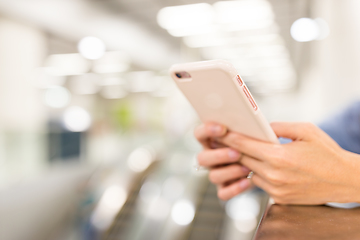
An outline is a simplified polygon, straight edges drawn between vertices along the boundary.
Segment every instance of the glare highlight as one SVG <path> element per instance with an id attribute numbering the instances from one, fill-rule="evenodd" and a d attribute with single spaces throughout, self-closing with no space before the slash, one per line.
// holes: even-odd
<path id="1" fill-rule="evenodd" d="M 101 198 L 91 217 L 91 222 L 97 229 L 102 230 L 106 230 L 111 224 L 116 215 L 120 210 L 125 202 L 127 198 L 127 193 L 123 187 L 116 185 L 114 185 L 107 188 Z"/>
<path id="2" fill-rule="evenodd" d="M 44 99 L 44 103 L 48 106 L 54 108 L 60 108 L 64 107 L 69 104 L 70 100 L 71 97 L 69 92 L 66 88 L 59 86 L 53 86 L 55 87 L 51 87 L 45 90 Z"/>
<path id="3" fill-rule="evenodd" d="M 80 107 L 74 106 L 69 108 L 65 111 L 63 119 L 65 127 L 70 131 L 75 132 L 82 132 L 87 130 L 91 125 L 91 118 L 88 112 L 84 109 Z"/>
<path id="4" fill-rule="evenodd" d="M 229 200 L 226 205 L 226 212 L 229 217 L 234 220 L 236 220 L 247 219 L 249 215 L 253 215 L 257 216 L 259 214 L 260 208 L 259 204 L 256 200 L 256 199 L 250 196 L 246 195 L 240 195 Z"/>
<path id="5" fill-rule="evenodd" d="M 213 4 L 213 6 L 206 3 L 195 4 L 166 7 L 160 10 L 157 16 L 158 23 L 162 28 L 167 29 L 170 35 L 177 37 L 205 34 L 222 31 L 235 31 L 260 28 L 270 26 L 274 21 L 274 16 L 270 4 L 264 0 L 245 0 L 243 1 L 220 1 Z"/>
<path id="6" fill-rule="evenodd" d="M 98 38 L 89 36 L 80 40 L 78 44 L 78 50 L 81 55 L 85 58 L 87 59 L 94 60 L 101 58 L 104 54 L 106 49 L 104 42 Z"/>
<path id="7" fill-rule="evenodd" d="M 150 203 L 147 213 L 147 214 L 151 219 L 156 220 L 161 220 L 166 219 L 169 214 L 170 210 L 170 204 L 168 203 L 166 199 L 160 197 L 154 201 Z"/>
<path id="8" fill-rule="evenodd" d="M 257 220 L 256 216 L 252 215 L 247 216 L 249 217 L 240 220 L 236 220 L 235 219 L 234 224 L 237 230 L 241 232 L 246 233 L 254 231 L 257 225 Z"/>
<path id="9" fill-rule="evenodd" d="M 187 225 L 191 223 L 193 221 L 195 213 L 195 209 L 193 204 L 188 200 L 178 200 L 173 206 L 171 212 L 171 216 L 174 222 L 178 224 L 179 225 Z"/>
<path id="10" fill-rule="evenodd" d="M 258 202 L 255 197 L 249 194 L 244 194 L 235 197 L 228 201 L 225 208 L 227 215 L 232 219 L 234 223 L 236 228 L 240 231 L 246 233 L 255 230 L 257 223 L 257 217 L 260 211 L 260 206 Z"/>
<path id="11" fill-rule="evenodd" d="M 153 154 L 151 150 L 147 148 L 145 148 L 141 147 L 143 148 L 138 148 L 133 151 L 129 156 L 127 162 L 128 166 L 132 171 L 137 172 L 141 172 L 147 169 L 154 159 L 153 158 Z"/>
<path id="12" fill-rule="evenodd" d="M 162 9 L 158 12 L 157 19 L 158 23 L 162 28 L 169 29 L 178 29 L 192 27 L 200 27 L 212 24 L 214 18 L 214 14 L 212 6 L 206 3 L 201 3 L 197 4 L 183 5 L 180 6 L 166 7 Z"/>
<path id="13" fill-rule="evenodd" d="M 291 35 L 293 39 L 299 42 L 307 42 L 312 41 L 316 39 L 320 36 L 320 30 L 319 26 L 315 20 L 308 18 L 300 18 L 293 23 L 290 30 Z"/>
<path id="14" fill-rule="evenodd" d="M 226 30 L 231 31 L 237 31 L 241 30 L 254 29 L 266 27 L 272 24 L 274 20 L 274 16 L 269 2 L 262 0 L 246 0 L 242 1 L 220 1 L 213 4 L 216 14 L 216 21 L 220 24 L 226 24 Z"/>

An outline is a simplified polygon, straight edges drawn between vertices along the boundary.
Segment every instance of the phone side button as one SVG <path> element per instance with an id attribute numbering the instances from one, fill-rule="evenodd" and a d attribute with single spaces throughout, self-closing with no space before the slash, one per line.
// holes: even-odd
<path id="1" fill-rule="evenodd" d="M 236 79 L 240 86 L 243 86 L 243 82 L 240 76 L 238 75 L 236 75 Z"/>
<path id="2" fill-rule="evenodd" d="M 243 90 L 250 103 L 255 111 L 258 109 L 258 108 L 254 100 L 246 87 L 245 85 L 243 88 Z"/>

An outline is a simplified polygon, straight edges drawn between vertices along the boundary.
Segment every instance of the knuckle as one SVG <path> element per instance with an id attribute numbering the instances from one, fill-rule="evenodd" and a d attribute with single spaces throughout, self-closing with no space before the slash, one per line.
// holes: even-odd
<path id="1" fill-rule="evenodd" d="M 271 163 L 274 167 L 282 169 L 281 168 L 293 167 L 293 161 L 292 163 L 291 158 L 285 148 L 281 146 L 276 146 L 275 152 L 272 158 L 273 160 Z"/>
<path id="2" fill-rule="evenodd" d="M 312 130 L 317 128 L 316 125 L 310 122 L 306 122 L 307 125 L 309 129 L 313 129 Z"/>
<path id="3" fill-rule="evenodd" d="M 243 171 L 242 167 L 238 164 L 234 164 L 231 166 L 231 170 L 234 176 L 235 177 L 239 177 L 243 175 L 244 174 Z"/>
<path id="4" fill-rule="evenodd" d="M 274 194 L 273 198 L 275 202 L 275 203 L 280 204 L 288 204 L 293 203 L 293 201 L 289 196 L 285 195 L 275 196 Z"/>
<path id="5" fill-rule="evenodd" d="M 234 188 L 231 193 L 231 197 L 233 197 L 241 193 L 241 192 L 240 188 Z"/>
<path id="6" fill-rule="evenodd" d="M 194 129 L 193 133 L 196 139 L 199 139 L 199 130 L 200 126 L 198 126 Z"/>
<path id="7" fill-rule="evenodd" d="M 215 170 L 211 170 L 209 173 L 209 176 L 208 177 L 210 181 L 211 182 L 215 184 L 220 183 L 219 180 L 219 178 L 217 172 Z"/>
<path id="8" fill-rule="evenodd" d="M 225 201 L 226 200 L 228 200 L 233 197 L 239 194 L 242 191 L 238 188 L 233 187 L 229 187 L 225 189 L 219 189 L 218 192 L 218 198 Z"/>
<path id="9" fill-rule="evenodd" d="M 276 199 L 282 203 L 289 203 L 292 197 L 291 193 L 284 188 L 280 187 L 274 187 L 270 190 L 272 191 L 269 193 L 274 199 Z"/>
<path id="10" fill-rule="evenodd" d="M 302 129 L 302 130 L 306 132 L 307 133 L 313 132 L 316 127 L 313 123 L 309 122 L 305 122 L 304 124 L 303 122 Z"/>
<path id="11" fill-rule="evenodd" d="M 252 176 L 251 181 L 257 186 L 259 186 L 260 185 L 259 178 L 256 174 Z M 266 190 L 265 188 L 264 190 Z"/>
<path id="12" fill-rule="evenodd" d="M 224 193 L 224 191 L 220 190 L 219 189 L 217 194 L 218 198 L 224 201 L 228 200 L 229 199 Z"/>
<path id="13" fill-rule="evenodd" d="M 203 125 L 199 125 L 201 126 L 197 126 L 194 130 L 193 133 L 195 137 L 195 138 L 199 139 L 200 137 L 200 132 L 202 127 L 203 129 Z"/>
<path id="14" fill-rule="evenodd" d="M 235 144 L 240 146 L 242 143 L 242 139 L 241 135 L 238 134 L 234 132 L 230 132 L 229 134 L 228 132 L 228 137 L 229 141 L 233 142 Z"/>
<path id="15" fill-rule="evenodd" d="M 208 177 L 210 181 L 211 182 L 215 184 L 221 184 L 237 179 L 242 176 L 241 167 L 234 164 L 233 165 L 222 168 L 221 168 L 210 170 Z"/>
<path id="16" fill-rule="evenodd" d="M 269 194 L 274 198 L 279 199 L 283 199 L 284 195 L 283 197 L 283 193 L 280 188 L 276 187 L 271 187 L 269 190 Z"/>
<path id="17" fill-rule="evenodd" d="M 276 181 L 276 176 L 274 176 L 274 175 L 271 171 L 267 171 L 267 173 L 266 171 L 264 175 L 265 177 L 265 178 L 267 181 L 272 183 L 272 182 Z"/>
<path id="18" fill-rule="evenodd" d="M 281 185 L 283 184 L 283 180 L 282 176 L 279 172 L 271 170 L 266 172 L 265 173 L 265 178 L 272 184 L 277 185 Z"/>
<path id="19" fill-rule="evenodd" d="M 204 165 L 205 161 L 204 152 L 200 152 L 197 156 L 197 160 L 199 165 Z"/>
<path id="20" fill-rule="evenodd" d="M 216 157 L 220 163 L 226 162 L 227 161 L 229 157 L 228 156 L 228 149 L 226 148 L 222 148 L 224 149 L 217 149 L 219 150 L 215 151 Z"/>

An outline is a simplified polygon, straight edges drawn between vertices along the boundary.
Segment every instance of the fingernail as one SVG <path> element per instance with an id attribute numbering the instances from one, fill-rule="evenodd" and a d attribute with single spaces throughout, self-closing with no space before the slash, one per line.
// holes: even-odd
<path id="1" fill-rule="evenodd" d="M 212 133 L 217 134 L 221 134 L 223 130 L 223 128 L 221 126 L 217 125 L 212 125 L 211 128 Z"/>
<path id="2" fill-rule="evenodd" d="M 211 142 L 210 143 L 210 147 L 214 149 L 219 148 L 222 146 L 218 143 L 214 141 L 213 141 Z"/>
<path id="3" fill-rule="evenodd" d="M 213 149 L 217 148 L 217 144 L 218 145 L 216 142 L 212 141 L 210 143 L 210 147 Z"/>
<path id="4" fill-rule="evenodd" d="M 229 156 L 231 160 L 238 160 L 240 156 L 240 153 L 232 149 L 229 149 L 228 153 L 228 157 Z"/>
<path id="5" fill-rule="evenodd" d="M 247 173 L 250 172 L 250 169 L 245 166 L 241 166 L 242 170 L 242 171 Z"/>
<path id="6" fill-rule="evenodd" d="M 239 184 L 240 189 L 245 189 L 249 187 L 250 185 L 250 181 L 248 179 L 244 179 L 240 181 Z"/>

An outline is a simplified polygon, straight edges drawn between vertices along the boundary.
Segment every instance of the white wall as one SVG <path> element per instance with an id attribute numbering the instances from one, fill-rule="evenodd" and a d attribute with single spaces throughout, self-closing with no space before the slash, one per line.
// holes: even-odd
<path id="1" fill-rule="evenodd" d="M 330 35 L 324 40 L 307 43 L 295 43 L 300 47 L 304 49 L 304 54 L 310 53 L 310 56 L 304 57 L 310 62 L 303 64 L 299 64 L 304 66 L 303 69 L 298 69 L 301 75 L 300 86 L 296 94 L 292 93 L 278 94 L 271 96 L 257 98 L 259 104 L 265 114 L 270 121 L 280 120 L 283 121 L 311 121 L 317 123 L 357 99 L 360 99 L 360 15 L 357 13 L 360 8 L 360 1 L 356 0 L 345 0 L 341 1 L 333 0 L 318 0 L 313 2 L 314 4 L 312 10 L 314 18 L 319 17 L 324 19 L 328 22 L 330 29 Z"/>
<path id="2" fill-rule="evenodd" d="M 33 173 L 41 169 L 45 162 L 45 145 L 42 133 L 45 124 L 45 108 L 41 101 L 41 95 L 38 89 L 35 88 L 31 81 L 30 75 L 35 68 L 41 66 L 46 50 L 47 45 L 45 36 L 41 31 L 33 27 L 18 23 L 4 18 L 0 18 L 0 127 L 0 187 L 11 179 L 17 179 Z"/>
<path id="3" fill-rule="evenodd" d="M 359 13 L 360 5 L 360 1 L 356 0 L 344 0 L 340 1 L 334 0 L 330 1 L 326 0 L 320 0 L 318 3 L 318 11 L 321 16 L 328 21 L 331 28 L 330 36 L 325 40 L 319 48 L 318 54 L 320 57 L 318 60 L 320 68 L 320 75 L 324 92 L 324 99 L 323 105 L 327 112 L 332 110 L 330 109 L 340 107 L 346 103 L 360 98 L 360 17 Z M 330 5 L 327 12 L 323 5 Z"/>
<path id="4" fill-rule="evenodd" d="M 30 74 L 36 67 L 40 67 L 42 63 L 46 49 L 46 42 L 43 34 L 37 29 L 5 19 L 0 19 L 0 97 L 0 128 L 10 131 L 35 131 L 41 127 L 44 119 L 44 108 L 40 101 L 38 89 L 33 86 L 31 82 Z"/>

